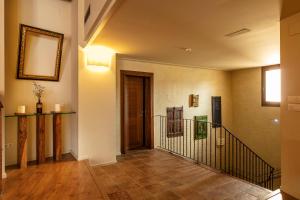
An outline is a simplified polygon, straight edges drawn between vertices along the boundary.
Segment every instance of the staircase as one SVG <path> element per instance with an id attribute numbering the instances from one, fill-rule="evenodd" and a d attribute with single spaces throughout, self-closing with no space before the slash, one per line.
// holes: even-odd
<path id="1" fill-rule="evenodd" d="M 196 121 L 191 119 L 168 120 L 166 116 L 157 115 L 159 116 L 155 116 L 155 123 L 158 124 L 155 131 L 159 133 L 159 147 L 169 152 L 194 160 L 196 163 L 205 165 L 220 171 L 221 172 L 247 181 L 271 190 L 273 190 L 274 180 L 274 168 L 263 159 L 250 148 L 223 126 L 219 124 L 215 124 L 211 122 L 203 121 Z"/>

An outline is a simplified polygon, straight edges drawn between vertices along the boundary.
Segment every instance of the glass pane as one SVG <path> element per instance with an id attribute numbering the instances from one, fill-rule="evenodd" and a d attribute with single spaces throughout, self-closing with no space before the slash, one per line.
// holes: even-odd
<path id="1" fill-rule="evenodd" d="M 266 101 L 269 102 L 280 102 L 281 100 L 281 73 L 280 69 L 274 69 L 276 70 L 272 70 L 266 71 Z"/>

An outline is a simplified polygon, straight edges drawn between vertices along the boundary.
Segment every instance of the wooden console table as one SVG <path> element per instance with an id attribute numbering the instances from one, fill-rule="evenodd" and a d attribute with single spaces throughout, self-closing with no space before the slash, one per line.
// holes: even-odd
<path id="1" fill-rule="evenodd" d="M 62 115 L 70 114 L 74 114 L 77 112 L 62 112 L 58 113 L 52 112 L 51 113 L 33 114 L 17 114 L 4 116 L 7 118 L 17 117 L 18 121 L 18 151 L 17 158 L 18 156 L 18 166 L 21 168 L 27 168 L 27 134 L 28 136 L 27 129 L 28 117 L 36 117 L 36 160 L 37 164 L 43 163 L 46 159 L 45 152 L 45 116 L 53 116 L 53 160 L 57 161 L 61 160 L 62 156 Z"/>

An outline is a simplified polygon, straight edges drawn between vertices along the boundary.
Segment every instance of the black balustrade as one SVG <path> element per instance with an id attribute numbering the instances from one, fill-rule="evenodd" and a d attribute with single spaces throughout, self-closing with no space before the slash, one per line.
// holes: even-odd
<path id="1" fill-rule="evenodd" d="M 155 120 L 159 120 L 159 135 L 160 140 L 159 142 L 160 148 L 168 151 L 174 154 L 194 160 L 196 163 L 206 165 L 229 175 L 234 176 L 247 181 L 269 189 L 273 190 L 274 174 L 274 168 L 265 161 L 250 148 L 223 126 L 218 124 L 213 124 L 212 122 L 202 121 L 197 121 L 190 119 L 182 119 L 184 126 L 181 134 L 171 135 L 174 133 L 168 133 L 168 127 L 167 129 L 168 120 L 166 116 L 155 116 Z M 202 126 L 201 135 L 195 131 L 198 130 Z M 182 123 L 174 123 L 178 125 Z"/>

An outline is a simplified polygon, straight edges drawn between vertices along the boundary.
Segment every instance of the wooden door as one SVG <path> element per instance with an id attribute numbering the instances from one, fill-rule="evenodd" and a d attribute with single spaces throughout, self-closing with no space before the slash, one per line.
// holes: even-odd
<path id="1" fill-rule="evenodd" d="M 132 150 L 130 149 L 135 149 L 143 147 L 145 143 L 144 127 L 145 100 L 144 102 L 145 97 L 144 86 L 144 78 L 136 76 L 126 76 L 124 84 L 125 88 L 124 94 L 125 114 L 125 125 L 126 123 L 125 131 L 128 138 L 127 149 Z"/>
<path id="2" fill-rule="evenodd" d="M 121 96 L 120 100 L 121 106 L 121 151 L 124 155 L 128 150 L 135 149 L 154 149 L 154 137 L 153 104 L 153 74 L 144 72 L 128 71 L 121 70 L 121 83 L 120 81 Z"/>

